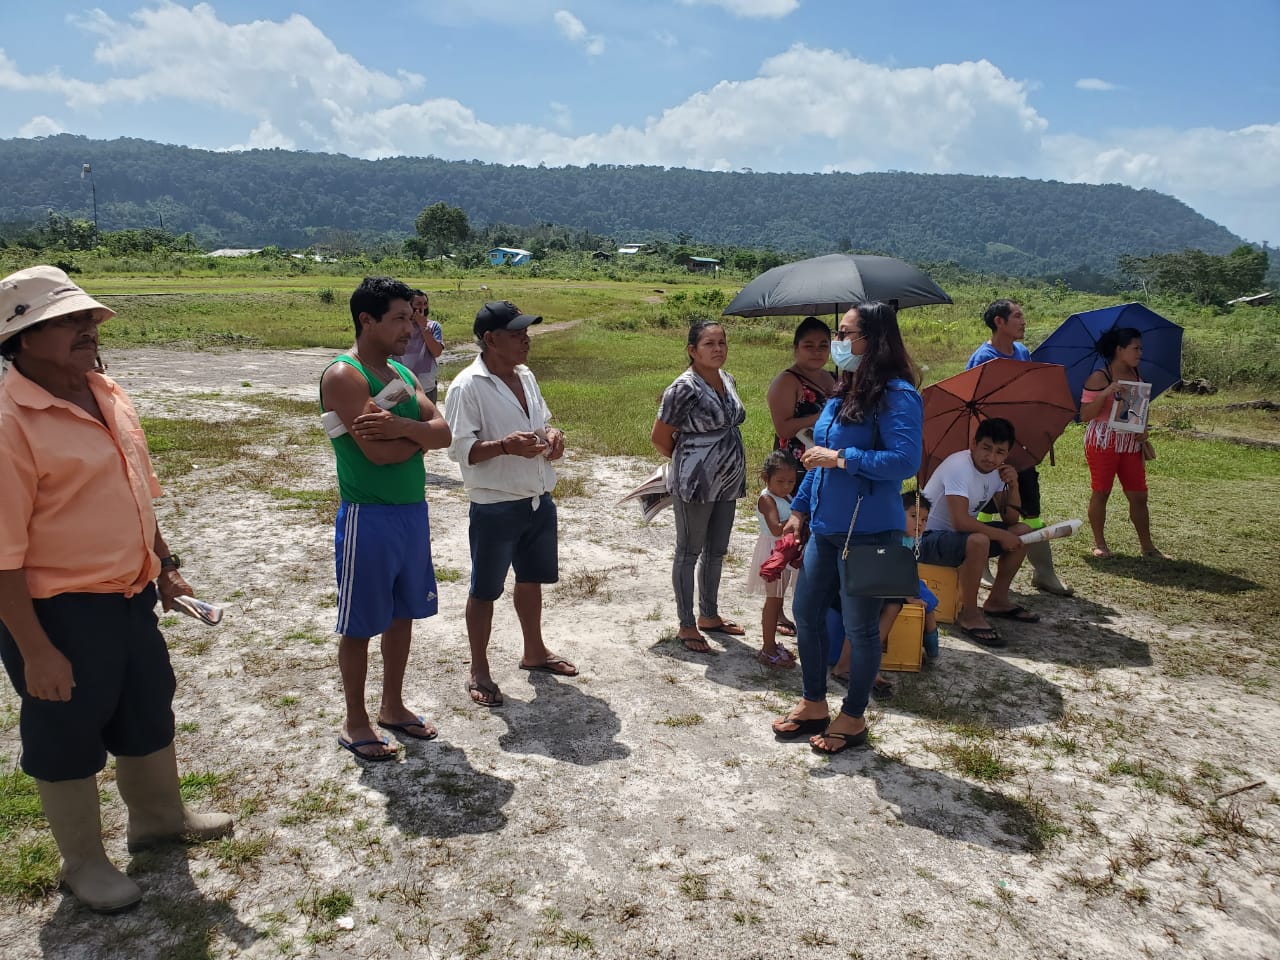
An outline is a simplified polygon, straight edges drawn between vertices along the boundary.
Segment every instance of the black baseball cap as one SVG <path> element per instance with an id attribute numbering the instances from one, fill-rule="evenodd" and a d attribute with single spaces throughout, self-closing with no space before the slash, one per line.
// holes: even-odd
<path id="1" fill-rule="evenodd" d="M 488 332 L 500 330 L 522 330 L 533 324 L 542 323 L 542 317 L 523 314 L 516 305 L 509 301 L 493 301 L 487 303 L 477 312 L 473 329 L 475 335 L 479 337 Z"/>

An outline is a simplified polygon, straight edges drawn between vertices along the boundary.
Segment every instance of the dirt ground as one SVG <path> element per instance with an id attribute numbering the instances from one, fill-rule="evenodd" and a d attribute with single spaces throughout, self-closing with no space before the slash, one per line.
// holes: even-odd
<path id="1" fill-rule="evenodd" d="M 1026 598 L 1045 621 L 1005 628 L 1012 645 L 997 654 L 944 634 L 940 662 L 918 675 L 899 674 L 897 696 L 872 708 L 873 746 L 828 759 L 772 737 L 768 722 L 799 695 L 799 672 L 768 672 L 755 662 L 760 601 L 746 595 L 743 569 L 755 538 L 753 521 L 740 522 L 722 587 L 722 610 L 750 627 L 746 639 L 713 642 L 713 656 L 690 654 L 674 642 L 670 512 L 649 526 L 616 500 L 652 469 L 642 460 L 568 455 L 562 473 L 583 495 L 559 497 L 562 583 L 546 592 L 547 642 L 582 667 L 577 680 L 518 671 L 519 631 L 509 603 L 499 602 L 491 656 L 507 705 L 494 711 L 472 705 L 464 690 L 468 656 L 463 620 L 468 570 L 466 504 L 457 469 L 440 451 L 427 456 L 434 561 L 442 574 L 440 615 L 416 625 L 406 698 L 442 730 L 437 742 L 406 741 L 399 763 L 361 765 L 335 743 L 343 706 L 335 660 L 332 528 L 253 477 L 285 469 L 295 492 L 333 486 L 332 455 L 315 433 L 319 420 L 280 412 L 280 445 L 252 448 L 240 463 L 201 466 L 168 484 L 160 521 L 198 594 L 227 606 L 220 627 L 165 617 L 177 675 L 178 751 L 184 772 L 213 774 L 212 800 L 238 813 L 235 840 L 138 856 L 129 868 L 148 894 L 140 909 L 117 918 L 96 918 L 57 893 L 33 904 L 0 904 L 0 952 L 5 958 L 204 957 L 330 957 L 977 958 L 1280 958 L 1280 705 L 1218 678 L 1181 678 L 1163 667 L 1188 635 L 1161 625 L 1155 611 L 1118 610 L 1084 599 Z M 262 412 L 256 396 L 312 398 L 328 351 L 210 354 L 134 349 L 107 358 L 144 416 L 230 420 Z M 123 810 L 107 773 L 103 778 L 108 852 L 124 865 Z M 18 756 L 18 730 L 0 732 L 0 755 Z M 381 665 L 373 655 L 370 709 Z M 1224 649 L 1254 641 L 1222 636 Z"/>

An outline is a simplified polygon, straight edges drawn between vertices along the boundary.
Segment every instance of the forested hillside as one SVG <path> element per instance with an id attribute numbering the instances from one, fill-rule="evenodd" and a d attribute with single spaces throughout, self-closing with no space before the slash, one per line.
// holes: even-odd
<path id="1" fill-rule="evenodd" d="M 341 156 L 277 150 L 222 153 L 127 139 L 100 141 L 61 135 L 31 140 L 0 140 L 0 222 L 42 219 L 50 209 L 74 216 L 92 217 L 91 185 L 96 188 L 99 228 L 109 230 L 162 225 L 173 233 L 191 232 L 202 246 L 305 246 L 343 232 L 365 239 L 409 237 L 418 211 L 439 200 L 463 208 L 473 224 L 553 222 L 630 242 L 685 234 L 697 241 L 798 251 L 872 250 L 924 261 L 954 261 L 970 269 L 1031 277 L 1084 266 L 1111 273 L 1119 256 L 1196 248 L 1226 254 L 1242 240 L 1172 197 L 1149 190 L 967 175 L 726 173 L 641 166 L 530 168 L 416 157 L 367 161 Z M 92 164 L 91 179 L 81 179 L 83 163 Z"/>

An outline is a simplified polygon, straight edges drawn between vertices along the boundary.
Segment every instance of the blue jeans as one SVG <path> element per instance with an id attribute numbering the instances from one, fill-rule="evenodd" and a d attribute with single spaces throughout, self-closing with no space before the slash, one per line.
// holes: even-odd
<path id="1" fill-rule="evenodd" d="M 845 534 L 826 535 L 814 534 L 807 544 L 793 599 L 793 609 L 797 630 L 797 644 L 802 666 L 803 696 L 806 700 L 825 701 L 827 688 L 828 644 L 826 614 L 838 592 L 841 600 L 845 634 L 851 645 L 851 665 L 848 689 L 840 711 L 850 717 L 863 717 L 880 664 L 882 653 L 879 624 L 884 599 L 851 596 L 845 588 L 842 558 Z M 900 543 L 901 531 L 853 535 L 850 545 Z"/>

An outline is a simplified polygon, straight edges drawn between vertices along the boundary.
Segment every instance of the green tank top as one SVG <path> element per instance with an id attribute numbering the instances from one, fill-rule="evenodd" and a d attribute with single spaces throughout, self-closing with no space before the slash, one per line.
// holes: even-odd
<path id="1" fill-rule="evenodd" d="M 350 433 L 330 440 L 335 453 L 341 500 L 350 503 L 390 504 L 398 505 L 419 503 L 425 499 L 425 467 L 421 452 L 398 464 L 380 465 L 369 462 Z M 344 354 L 330 363 L 345 363 L 360 371 L 368 382 L 371 398 L 385 386 L 364 368 L 354 357 Z M 416 420 L 421 416 L 415 392 L 390 410 L 394 415 Z M 389 364 L 399 377 L 412 387 L 414 381 L 408 370 L 396 361 L 388 360 Z"/>

